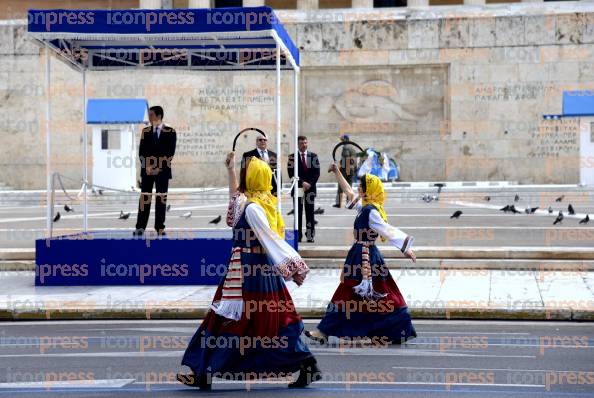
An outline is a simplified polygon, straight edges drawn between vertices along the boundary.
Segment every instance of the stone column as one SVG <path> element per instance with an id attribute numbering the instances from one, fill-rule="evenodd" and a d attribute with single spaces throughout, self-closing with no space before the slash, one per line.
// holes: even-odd
<path id="1" fill-rule="evenodd" d="M 189 8 L 211 8 L 211 1 L 209 0 L 189 0 Z"/>
<path id="2" fill-rule="evenodd" d="M 410 7 L 422 7 L 429 6 L 429 0 L 408 0 L 407 2 L 407 6 Z"/>
<path id="3" fill-rule="evenodd" d="M 352 8 L 373 8 L 373 0 L 352 0 Z"/>
<path id="4" fill-rule="evenodd" d="M 255 7 L 264 6 L 265 4 L 265 0 L 243 0 L 243 6 L 246 7 Z"/>
<path id="5" fill-rule="evenodd" d="M 315 10 L 319 9 L 319 1 L 317 0 L 297 0 L 297 9 L 302 10 Z"/>
<path id="6" fill-rule="evenodd" d="M 162 8 L 162 1 L 160 0 L 140 0 L 140 1 L 139 5 L 141 9 L 158 9 Z"/>

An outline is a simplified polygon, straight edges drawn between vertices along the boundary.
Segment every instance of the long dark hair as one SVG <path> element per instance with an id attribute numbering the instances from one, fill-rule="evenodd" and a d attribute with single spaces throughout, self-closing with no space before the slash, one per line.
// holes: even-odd
<path id="1" fill-rule="evenodd" d="M 247 189 L 246 176 L 247 178 L 247 166 L 249 162 L 249 158 L 245 157 L 243 157 L 241 162 L 241 166 L 239 178 L 239 185 L 237 189 L 240 192 L 245 193 Z"/>
<path id="2" fill-rule="evenodd" d="M 366 191 L 366 174 L 361 177 L 360 178 L 360 185 L 363 192 L 364 194 Z"/>

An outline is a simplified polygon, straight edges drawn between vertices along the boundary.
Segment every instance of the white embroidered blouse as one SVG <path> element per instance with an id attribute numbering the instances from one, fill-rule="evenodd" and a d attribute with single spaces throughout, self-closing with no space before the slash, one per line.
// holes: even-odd
<path id="1" fill-rule="evenodd" d="M 278 267 L 281 274 L 286 280 L 291 280 L 294 273 L 303 274 L 309 272 L 309 268 L 297 252 L 283 239 L 271 230 L 268 220 L 264 211 L 258 204 L 254 203 L 245 209 L 246 219 L 261 244 L 264 248 L 271 262 Z M 227 217 L 227 222 L 229 226 L 235 226 L 241 217 L 244 208 L 247 203 L 247 199 L 244 194 L 238 193 L 233 196 L 230 201 Z"/>
<path id="2" fill-rule="evenodd" d="M 376 209 L 371 209 L 369 217 L 369 227 L 372 229 L 385 239 L 390 242 L 390 244 L 398 248 L 404 253 L 411 249 L 414 241 L 414 237 L 407 234 L 401 230 L 389 224 L 383 220 L 380 214 Z M 351 208 L 356 209 L 359 214 L 363 208 L 360 201 Z M 350 207 L 348 203 L 346 208 Z"/>

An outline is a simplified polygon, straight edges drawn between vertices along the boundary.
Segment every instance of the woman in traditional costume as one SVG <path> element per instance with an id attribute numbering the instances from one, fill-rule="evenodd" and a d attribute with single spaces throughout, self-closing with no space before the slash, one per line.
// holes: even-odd
<path id="1" fill-rule="evenodd" d="M 183 384 L 210 390 L 212 377 L 237 380 L 250 380 L 260 378 L 291 378 L 293 372 L 300 371 L 299 378 L 288 386 L 292 388 L 302 388 L 322 377 L 315 359 L 300 337 L 304 327 L 300 316 L 296 311 L 285 281 L 292 280 L 298 285 L 302 284 L 309 269 L 297 252 L 284 239 L 284 223 L 276 204 L 276 198 L 271 195 L 271 170 L 268 164 L 255 157 L 243 160 L 239 185 L 234 170 L 234 151 L 226 159 L 229 177 L 229 189 L 230 199 L 226 223 L 233 228 L 233 245 L 230 262 L 225 275 L 219 285 L 208 313 L 187 347 L 182 362 L 192 370 L 191 374 L 180 374 L 176 377 Z"/>
<path id="2" fill-rule="evenodd" d="M 355 207 L 358 212 L 354 224 L 354 242 L 346 258 L 341 277 L 341 282 L 334 294 L 324 317 L 318 325 L 317 330 L 304 332 L 308 337 L 321 343 L 326 342 L 328 336 L 352 339 L 360 339 L 371 338 L 374 344 L 381 345 L 405 342 L 416 335 L 406 303 L 387 266 L 376 244 L 376 239 L 386 240 L 414 262 L 417 257 L 411 247 L 415 238 L 388 224 L 384 206 L 386 196 L 382 182 L 378 177 L 370 174 L 363 175 L 360 180 L 358 198 L 337 168 L 336 164 L 332 164 L 329 171 L 334 173 L 339 184 L 347 196 L 351 208 Z"/>

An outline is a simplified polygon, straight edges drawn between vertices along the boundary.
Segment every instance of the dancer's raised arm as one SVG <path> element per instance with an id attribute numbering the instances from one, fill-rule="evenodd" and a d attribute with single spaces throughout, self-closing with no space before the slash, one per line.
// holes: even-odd
<path id="1" fill-rule="evenodd" d="M 338 183 L 342 190 L 347 196 L 347 203 L 352 202 L 356 195 L 338 168 L 337 163 L 332 163 L 329 167 L 328 172 L 332 172 L 335 176 Z"/>
<path id="2" fill-rule="evenodd" d="M 237 177 L 235 171 L 235 153 L 236 152 L 232 151 L 227 154 L 225 161 L 225 163 L 228 173 L 229 195 L 230 198 L 236 193 L 238 188 L 238 184 Z"/>

